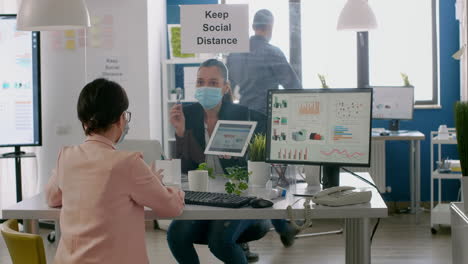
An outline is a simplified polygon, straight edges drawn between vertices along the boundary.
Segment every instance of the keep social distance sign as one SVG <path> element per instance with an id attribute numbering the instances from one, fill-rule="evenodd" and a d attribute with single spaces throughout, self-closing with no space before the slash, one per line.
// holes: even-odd
<path id="1" fill-rule="evenodd" d="M 181 48 L 183 53 L 216 53 L 239 52 L 249 52 L 249 30 L 248 5 L 242 4 L 227 5 L 223 4 L 221 5 L 181 5 L 180 13 L 181 19 Z"/>

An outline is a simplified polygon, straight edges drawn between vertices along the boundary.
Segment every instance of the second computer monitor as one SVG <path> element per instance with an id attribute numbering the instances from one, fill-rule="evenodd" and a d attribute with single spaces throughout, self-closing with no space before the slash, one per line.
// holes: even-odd
<path id="1" fill-rule="evenodd" d="M 339 185 L 339 167 L 344 166 L 356 166 L 365 167 L 370 165 L 370 150 L 372 103 L 372 89 L 315 89 L 293 90 L 270 90 L 268 97 L 268 124 L 267 147 L 267 162 L 274 163 L 307 164 L 323 165 L 323 182 L 324 188 Z"/>
<path id="2" fill-rule="evenodd" d="M 389 129 L 395 131 L 399 130 L 399 120 L 409 120 L 413 119 L 414 99 L 414 87 L 410 86 L 405 87 L 399 86 L 373 86 L 373 119 L 382 119 L 391 120 Z"/>
<path id="3" fill-rule="evenodd" d="M 272 163 L 284 163 L 334 165 L 343 166 L 370 166 L 370 148 L 372 89 L 305 89 L 303 90 L 270 90 L 268 100 L 268 120 L 267 160 Z"/>

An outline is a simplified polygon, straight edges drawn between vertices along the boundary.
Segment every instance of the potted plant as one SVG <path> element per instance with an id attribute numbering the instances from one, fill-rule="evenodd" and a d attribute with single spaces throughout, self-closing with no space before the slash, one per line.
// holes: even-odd
<path id="1" fill-rule="evenodd" d="M 177 93 L 176 88 L 175 90 L 174 88 L 170 90 L 170 100 L 173 101 L 177 100 Z"/>
<path id="2" fill-rule="evenodd" d="M 468 212 L 468 102 L 457 102 L 455 105 L 455 121 L 456 131 L 457 145 L 461 166 L 463 178 L 462 179 L 463 196 L 465 212 Z"/>
<path id="3" fill-rule="evenodd" d="M 205 171 L 207 171 L 209 177 L 213 179 L 215 179 L 215 176 L 213 172 L 213 168 L 208 167 L 208 164 L 206 163 L 201 163 L 196 170 Z"/>
<path id="4" fill-rule="evenodd" d="M 400 73 L 401 76 L 405 87 L 410 87 L 412 86 L 409 80 L 409 79 L 408 75 L 404 73 Z"/>
<path id="5" fill-rule="evenodd" d="M 270 165 L 265 162 L 266 158 L 266 136 L 263 134 L 256 134 L 253 139 L 249 145 L 249 153 L 248 170 L 250 174 L 249 183 L 251 187 L 265 187 L 266 182 L 270 179 Z"/>
<path id="6" fill-rule="evenodd" d="M 241 194 L 246 190 L 248 189 L 248 181 L 249 175 L 250 173 L 244 168 L 246 167 L 233 166 L 235 167 L 230 167 L 226 168 L 227 174 L 224 175 L 229 181 L 225 183 L 225 190 L 227 193 L 240 195 Z"/>
<path id="7" fill-rule="evenodd" d="M 322 88 L 329 88 L 328 84 L 327 84 L 325 75 L 319 74 L 318 73 L 318 77 L 321 83 Z"/>

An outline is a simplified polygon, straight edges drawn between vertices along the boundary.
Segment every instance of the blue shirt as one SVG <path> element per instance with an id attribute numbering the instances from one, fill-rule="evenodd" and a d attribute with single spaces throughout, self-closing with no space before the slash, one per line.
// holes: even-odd
<path id="1" fill-rule="evenodd" d="M 233 88 L 239 84 L 240 104 L 246 106 L 250 109 L 266 114 L 267 106 L 267 92 L 271 89 L 278 89 L 280 84 L 286 89 L 302 89 L 302 86 L 296 74 L 291 67 L 283 53 L 279 48 L 272 45 L 262 36 L 255 35 L 250 38 L 250 53 L 233 53 L 228 56 L 227 61 L 227 65 L 229 72 L 229 79 Z"/>

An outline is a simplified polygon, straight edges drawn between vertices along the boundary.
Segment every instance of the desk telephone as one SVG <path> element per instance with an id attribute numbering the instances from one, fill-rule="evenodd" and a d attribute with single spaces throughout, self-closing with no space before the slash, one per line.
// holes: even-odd
<path id="1" fill-rule="evenodd" d="M 373 193 L 369 190 L 356 189 L 355 187 L 347 186 L 335 186 L 337 187 L 332 187 L 319 192 L 313 196 L 312 195 L 312 200 L 315 204 L 319 204 L 329 206 L 340 206 L 356 204 L 362 203 L 366 203 L 370 201 Z"/>

